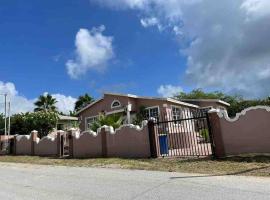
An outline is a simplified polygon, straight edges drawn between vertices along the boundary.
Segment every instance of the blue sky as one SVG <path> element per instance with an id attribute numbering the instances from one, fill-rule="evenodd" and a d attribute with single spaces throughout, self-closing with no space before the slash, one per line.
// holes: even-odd
<path id="1" fill-rule="evenodd" d="M 269 59 L 270 47 L 268 40 L 269 31 L 270 7 L 269 1 L 265 0 L 258 1 L 254 0 L 222 0 L 219 4 L 208 0 L 194 0 L 189 2 L 181 0 L 156 1 L 150 0 L 75 0 L 41 1 L 3 0 L 0 4 L 0 21 L 1 25 L 0 38 L 0 92 L 9 92 L 15 103 L 25 102 L 24 106 L 13 108 L 16 112 L 32 109 L 31 105 L 37 97 L 45 92 L 53 93 L 66 108 L 60 107 L 63 111 L 72 107 L 76 97 L 87 92 L 97 98 L 105 91 L 128 93 L 150 96 L 169 96 L 180 90 L 189 91 L 193 88 L 199 87 L 208 90 L 220 90 L 230 93 L 238 93 L 250 98 L 268 96 L 270 91 L 269 83 L 270 73 Z"/>
<path id="2" fill-rule="evenodd" d="M 137 12 L 129 11 L 123 11 L 117 12 L 94 5 L 87 0 L 75 1 L 6 1 L 2 2 L 0 17 L 1 19 L 1 28 L 0 37 L 3 39 L 1 43 L 0 51 L 2 59 L 0 61 L 1 70 L 0 79 L 5 82 L 13 82 L 20 93 L 30 98 L 34 98 L 42 93 L 46 91 L 52 93 L 62 93 L 68 95 L 77 96 L 83 93 L 88 92 L 97 97 L 102 90 L 119 90 L 119 92 L 126 92 L 144 95 L 157 95 L 156 91 L 160 84 L 166 83 L 175 84 L 179 84 L 181 80 L 180 74 L 184 71 L 185 64 L 184 59 L 179 53 L 177 44 L 172 39 L 170 33 L 160 33 L 154 29 L 145 29 L 140 23 Z M 113 45 L 115 56 L 109 63 L 105 71 L 101 73 L 91 70 L 86 73 L 75 80 L 70 78 L 66 71 L 65 62 L 74 56 L 74 42 L 76 34 L 80 28 L 90 29 L 104 25 L 106 29 L 103 34 L 109 36 L 113 36 Z M 164 69 L 168 69 L 166 74 L 163 73 Z"/>

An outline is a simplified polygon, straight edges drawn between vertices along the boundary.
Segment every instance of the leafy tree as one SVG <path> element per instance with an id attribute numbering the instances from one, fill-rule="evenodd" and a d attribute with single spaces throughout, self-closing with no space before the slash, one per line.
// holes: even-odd
<path id="1" fill-rule="evenodd" d="M 0 113 L 0 135 L 3 135 L 4 133 L 5 123 L 4 114 Z"/>
<path id="2" fill-rule="evenodd" d="M 178 95 L 174 97 L 179 100 L 186 99 L 219 99 L 229 103 L 230 105 L 231 106 L 227 109 L 229 117 L 232 117 L 246 108 L 253 106 L 261 105 L 270 106 L 270 97 L 268 97 L 264 99 L 256 99 L 248 100 L 239 95 L 228 95 L 218 91 L 212 92 L 206 92 L 201 89 L 196 89 L 188 93 L 186 93 L 182 92 Z"/>
<path id="3" fill-rule="evenodd" d="M 37 101 L 34 103 L 36 107 L 34 110 L 36 112 L 40 111 L 51 112 L 51 111 L 56 112 L 57 110 L 56 106 L 55 105 L 57 102 L 55 98 L 53 98 L 50 94 L 46 94 L 44 95 L 40 95 Z"/>
<path id="4" fill-rule="evenodd" d="M 94 102 L 94 98 L 90 96 L 90 95 L 86 93 L 86 94 L 83 95 L 78 97 L 78 99 L 75 103 L 75 109 L 74 109 L 76 112 L 85 107 L 89 104 L 93 102 Z"/>
<path id="5" fill-rule="evenodd" d="M 105 125 L 110 126 L 111 126 L 115 129 L 120 127 L 123 123 L 123 119 L 121 115 L 117 114 L 108 115 L 100 114 L 97 120 L 97 121 L 94 122 L 91 127 L 91 130 L 96 131 L 97 131 L 97 129 Z"/>
<path id="6" fill-rule="evenodd" d="M 36 130 L 37 130 L 39 134 L 39 138 L 45 136 L 56 127 L 56 124 L 58 120 L 58 114 L 55 112 L 49 112 L 37 111 L 39 112 L 30 113 L 26 113 L 16 114 L 11 117 L 11 134 L 18 134 L 23 135 L 30 134 L 31 131 Z"/>

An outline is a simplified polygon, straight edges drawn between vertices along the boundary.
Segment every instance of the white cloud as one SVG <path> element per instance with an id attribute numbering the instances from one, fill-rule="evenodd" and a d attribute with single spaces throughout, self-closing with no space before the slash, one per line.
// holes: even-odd
<path id="1" fill-rule="evenodd" d="M 89 0 L 93 2 L 98 2 L 99 4 L 103 6 L 104 5 L 112 8 L 119 9 L 128 9 L 126 8 L 133 9 L 143 9 L 148 5 L 149 1 L 150 0 L 112 0 Z"/>
<path id="2" fill-rule="evenodd" d="M 174 37 L 179 37 L 180 45 L 181 53 L 187 58 L 186 83 L 194 87 L 221 89 L 227 92 L 238 92 L 248 97 L 258 97 L 265 96 L 270 94 L 270 73 L 268 73 L 270 68 L 270 42 L 269 38 L 270 32 L 270 0 L 222 0 L 218 1 L 206 0 L 153 0 L 137 1 L 120 0 L 116 1 L 104 0 L 94 0 L 113 7 L 117 7 L 116 3 L 123 8 L 136 9 L 141 12 L 141 16 L 157 18 L 161 25 L 165 24 L 168 29 L 175 33 Z"/>
<path id="3" fill-rule="evenodd" d="M 102 32 L 106 29 L 103 25 L 98 28 L 92 28 L 92 30 L 82 29 L 79 30 L 76 36 L 75 44 L 76 48 L 76 58 L 67 61 L 66 65 L 68 73 L 71 78 L 77 78 L 82 75 L 86 73 L 90 69 L 99 71 L 103 71 L 105 69 L 108 62 L 110 60 L 113 58 L 114 54 L 112 43 L 114 38 L 110 36 L 104 36 Z"/>
<path id="4" fill-rule="evenodd" d="M 38 98 L 30 99 L 29 99 L 23 96 L 17 91 L 15 86 L 14 83 L 9 82 L 5 83 L 1 81 L 0 82 L 0 94 L 7 94 L 8 94 L 8 98 L 7 100 L 11 102 L 11 114 L 19 113 L 24 112 L 32 112 L 34 108 L 34 103 L 37 99 Z M 76 99 L 70 96 L 66 96 L 61 94 L 52 94 L 53 97 L 58 101 L 56 105 L 58 108 L 58 110 L 67 114 L 69 113 L 69 111 L 74 109 L 74 106 Z M 0 113 L 4 113 L 4 96 L 0 95 Z"/>
<path id="5" fill-rule="evenodd" d="M 147 18 L 142 18 L 140 21 L 141 25 L 146 28 L 149 27 L 153 26 L 157 26 L 160 31 L 162 31 L 163 27 L 160 23 L 158 19 L 155 17 L 151 17 Z"/>
<path id="6" fill-rule="evenodd" d="M 184 91 L 183 90 L 182 87 L 178 86 L 168 85 L 162 85 L 158 88 L 157 93 L 163 97 L 172 97 L 180 92 Z"/>
<path id="7" fill-rule="evenodd" d="M 64 113 L 69 114 L 69 111 L 73 111 L 74 109 L 75 103 L 77 99 L 71 96 L 66 96 L 62 94 L 52 94 L 53 97 L 56 98 L 57 102 L 56 105 L 59 111 L 60 111 Z"/>

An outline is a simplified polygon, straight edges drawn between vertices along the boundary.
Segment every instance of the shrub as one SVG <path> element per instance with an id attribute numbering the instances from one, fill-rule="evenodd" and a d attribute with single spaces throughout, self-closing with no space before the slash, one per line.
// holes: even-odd
<path id="1" fill-rule="evenodd" d="M 111 126 L 115 129 L 120 127 L 123 123 L 123 119 L 121 115 L 117 114 L 109 115 L 107 116 L 102 114 L 98 117 L 97 121 L 94 122 L 91 127 L 91 130 L 96 131 L 97 131 L 97 129 L 105 125 L 110 126 Z"/>
<path id="2" fill-rule="evenodd" d="M 26 113 L 16 114 L 11 117 L 11 134 L 24 134 L 22 135 L 28 134 L 33 130 L 37 130 L 40 138 L 44 136 L 45 136 L 56 127 L 56 124 L 58 120 L 58 114 L 54 112 L 48 112 L 41 111 L 37 112 L 31 113 Z"/>
<path id="3" fill-rule="evenodd" d="M 208 129 L 203 129 L 199 130 L 199 132 L 200 136 L 204 138 L 205 142 L 210 142 L 210 138 Z"/>

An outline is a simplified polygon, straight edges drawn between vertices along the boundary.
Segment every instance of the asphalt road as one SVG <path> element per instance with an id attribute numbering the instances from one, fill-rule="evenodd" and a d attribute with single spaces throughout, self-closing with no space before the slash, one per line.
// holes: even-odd
<path id="1" fill-rule="evenodd" d="M 192 174 L 130 170 L 115 169 L 62 167 L 32 165 L 24 164 L 18 164 L 0 163 L 0 200 L 15 199 L 25 199 L 44 200 L 63 199 L 67 200 L 72 199 L 113 199 L 121 199 L 125 200 L 138 199 L 156 199 L 165 200 L 169 199 L 178 200 L 182 199 L 195 200 L 215 200 L 222 199 L 249 200 L 270 199 L 270 178 L 241 177 L 233 176 L 208 176 Z"/>

